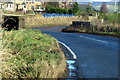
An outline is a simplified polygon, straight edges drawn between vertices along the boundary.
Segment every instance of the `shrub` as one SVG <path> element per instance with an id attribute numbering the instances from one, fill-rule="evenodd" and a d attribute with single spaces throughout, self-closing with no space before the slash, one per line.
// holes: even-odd
<path id="1" fill-rule="evenodd" d="M 106 14 L 100 13 L 98 17 L 99 19 L 103 19 L 107 21 L 108 22 L 116 23 L 120 23 L 119 17 L 120 15 L 120 13 L 112 13 Z"/>
<path id="2" fill-rule="evenodd" d="M 74 3 L 74 4 L 73 8 L 69 9 L 65 9 L 57 7 L 55 7 L 48 5 L 45 10 L 46 13 L 54 13 L 67 14 L 75 14 L 79 12 L 79 8 L 78 3 Z"/>

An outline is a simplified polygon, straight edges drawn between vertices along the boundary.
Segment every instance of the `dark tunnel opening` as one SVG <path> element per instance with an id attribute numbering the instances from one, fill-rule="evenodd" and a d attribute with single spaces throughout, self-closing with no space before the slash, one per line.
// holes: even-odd
<path id="1" fill-rule="evenodd" d="M 4 23 L 2 25 L 3 28 L 5 28 L 5 30 L 9 31 L 14 30 L 18 30 L 19 28 L 19 24 L 18 26 L 19 22 L 19 21 L 18 17 L 5 17 L 4 19 Z"/>

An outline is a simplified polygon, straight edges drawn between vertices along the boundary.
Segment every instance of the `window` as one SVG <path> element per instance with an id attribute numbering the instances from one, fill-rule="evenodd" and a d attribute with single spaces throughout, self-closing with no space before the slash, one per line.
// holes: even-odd
<path id="1" fill-rule="evenodd" d="M 24 5 L 24 8 L 26 8 L 26 5 Z"/>
<path id="2" fill-rule="evenodd" d="M 34 10 L 34 6 L 31 6 L 31 9 Z"/>
<path id="3" fill-rule="evenodd" d="M 11 3 L 10 6 L 11 8 Z"/>

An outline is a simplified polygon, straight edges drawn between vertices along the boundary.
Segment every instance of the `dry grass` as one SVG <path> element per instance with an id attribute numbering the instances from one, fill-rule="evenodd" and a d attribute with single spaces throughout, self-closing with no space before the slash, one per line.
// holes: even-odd
<path id="1" fill-rule="evenodd" d="M 43 34 L 36 30 L 18 30 L 20 31 L 15 31 L 5 32 L 3 38 L 3 45 L 4 49 L 3 54 L 0 54 L 0 56 L 2 59 L 1 63 L 2 65 L 2 70 L 0 70 L 1 75 L 2 73 L 2 78 L 19 78 L 17 79 L 24 78 L 37 78 L 35 79 L 44 78 L 58 78 L 59 76 L 64 74 L 66 69 L 66 61 L 64 55 L 60 49 L 60 48 L 56 40 L 56 39 L 53 38 L 45 34 Z"/>
<path id="2" fill-rule="evenodd" d="M 47 26 L 52 25 L 68 25 L 72 24 L 72 21 L 79 21 L 80 19 L 80 18 L 76 16 L 77 17 L 49 17 L 47 18 L 42 16 L 38 14 L 34 16 L 30 16 L 26 18 L 26 26 L 33 27 Z"/>
<path id="3" fill-rule="evenodd" d="M 43 15 L 37 14 L 34 16 L 27 16 L 26 19 L 26 25 L 25 26 L 30 28 L 33 27 L 37 27 L 50 26 L 59 26 L 60 24 L 60 26 L 64 25 L 68 25 L 72 24 L 72 21 L 88 21 L 95 20 L 98 18 L 96 17 L 84 17 L 80 16 L 79 18 L 79 16 L 67 17 L 47 17 L 49 18 L 45 17 L 41 16 Z"/>
<path id="4" fill-rule="evenodd" d="M 120 35 L 119 29 L 120 25 L 120 24 L 117 24 L 113 23 L 115 24 L 106 22 L 104 23 L 99 22 L 95 22 L 91 24 L 91 26 L 82 27 L 81 25 L 76 26 L 72 25 L 71 25 L 67 27 L 62 30 L 64 32 L 79 32 L 77 33 L 81 32 L 79 33 L 85 33 L 98 34 L 103 35 L 114 36 L 119 37 Z"/>

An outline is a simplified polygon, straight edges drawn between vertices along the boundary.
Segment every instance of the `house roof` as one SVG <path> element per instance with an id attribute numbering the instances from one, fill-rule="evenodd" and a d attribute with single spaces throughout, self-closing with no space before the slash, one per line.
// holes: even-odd
<path id="1" fill-rule="evenodd" d="M 3 4 L 13 4 L 13 2 L 6 2 Z"/>

